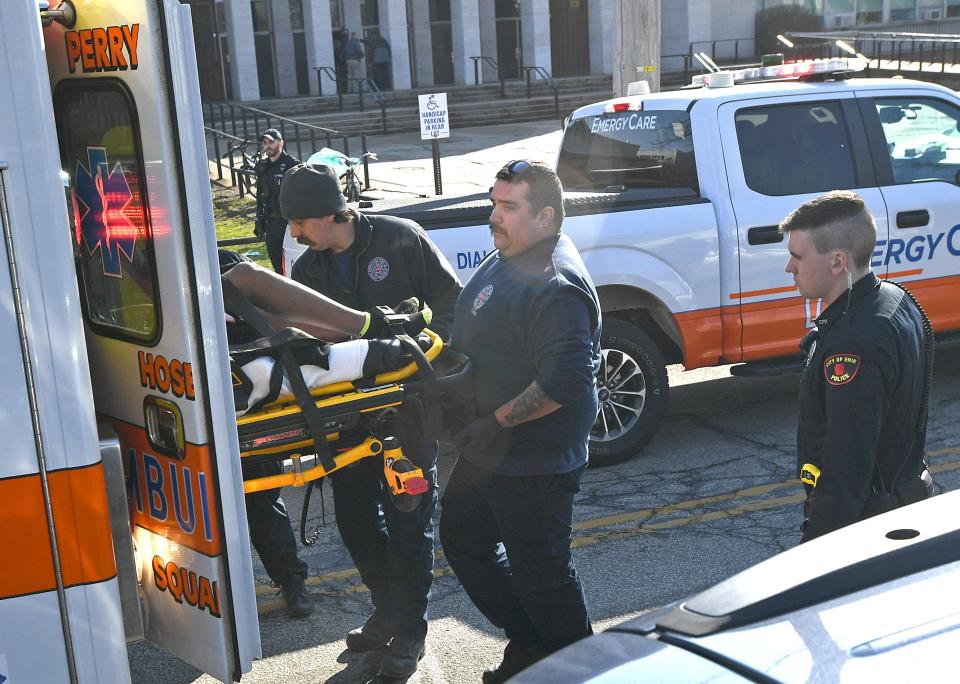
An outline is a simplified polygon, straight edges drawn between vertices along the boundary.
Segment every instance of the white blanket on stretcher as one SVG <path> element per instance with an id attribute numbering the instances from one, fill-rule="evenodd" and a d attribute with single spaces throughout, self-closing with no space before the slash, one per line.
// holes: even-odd
<path id="1" fill-rule="evenodd" d="M 367 340 L 354 340 L 329 345 L 329 370 L 320 366 L 310 365 L 300 366 L 306 385 L 312 389 L 341 382 L 358 380 L 363 377 L 363 367 L 368 351 L 369 345 Z M 245 373 L 253 385 L 246 407 L 237 407 L 236 415 L 241 416 L 269 394 L 271 373 L 276 362 L 272 357 L 264 356 L 255 359 L 242 366 L 241 370 Z M 285 372 L 279 396 L 293 395 Z"/>

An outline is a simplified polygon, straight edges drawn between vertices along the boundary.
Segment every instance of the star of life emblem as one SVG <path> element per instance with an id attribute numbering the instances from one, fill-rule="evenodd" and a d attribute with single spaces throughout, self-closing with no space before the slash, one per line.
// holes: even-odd
<path id="1" fill-rule="evenodd" d="M 367 272 L 370 279 L 377 282 L 382 281 L 389 275 L 390 268 L 388 261 L 384 258 L 379 256 L 372 259 L 369 263 L 367 268 Z"/>
<path id="2" fill-rule="evenodd" d="M 492 295 L 494 288 L 492 284 L 488 284 L 480 290 L 476 297 L 472 306 L 472 311 L 473 315 L 477 315 L 477 313 L 489 300 Z"/>

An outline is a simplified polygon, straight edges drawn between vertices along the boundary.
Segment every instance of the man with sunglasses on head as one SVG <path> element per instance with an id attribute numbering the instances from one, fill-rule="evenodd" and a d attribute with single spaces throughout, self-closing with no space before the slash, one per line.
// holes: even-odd
<path id="1" fill-rule="evenodd" d="M 270 127 L 262 133 L 260 140 L 264 157 L 254 167 L 257 183 L 256 199 L 257 204 L 254 235 L 265 240 L 268 254 L 272 266 L 277 273 L 282 273 L 282 247 L 287 225 L 287 221 L 282 217 L 280 207 L 280 185 L 286 171 L 300 163 L 296 158 L 286 152 L 284 140 L 279 130 Z"/>
<path id="2" fill-rule="evenodd" d="M 472 405 L 476 417 L 455 435 L 461 452 L 443 495 L 439 534 L 446 558 L 476 607 L 496 626 L 504 629 L 508 640 L 501 665 L 483 674 L 484 683 L 502 682 L 552 652 L 592 633 L 580 581 L 571 558 L 572 507 L 587 460 L 588 435 L 597 415 L 598 399 L 595 378 L 600 362 L 601 313 L 596 289 L 573 243 L 561 233 L 564 210 L 561 181 L 547 165 L 519 160 L 510 162 L 499 171 L 490 195 L 493 207 L 489 222 L 496 250 L 486 258 L 460 294 L 455 311 L 452 346 L 472 358 L 474 370 Z"/>

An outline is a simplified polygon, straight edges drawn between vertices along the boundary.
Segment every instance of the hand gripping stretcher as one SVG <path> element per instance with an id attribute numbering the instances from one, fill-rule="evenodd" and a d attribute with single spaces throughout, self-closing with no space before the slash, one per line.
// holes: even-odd
<path id="1" fill-rule="evenodd" d="M 396 370 L 380 373 L 371 378 L 357 378 L 309 388 L 297 357 L 300 349 L 325 352 L 340 345 L 328 345 L 294 328 L 275 332 L 231 282 L 223 280 L 226 307 L 256 329 L 262 337 L 247 343 L 230 345 L 235 388 L 245 380 L 237 372 L 239 361 L 261 353 L 281 364 L 290 392 L 257 404 L 236 419 L 243 465 L 278 463 L 290 458 L 292 470 L 244 480 L 244 493 L 289 486 L 303 486 L 362 459 L 380 456 L 391 501 L 400 511 L 414 511 L 430 486 L 421 469 L 404 455 L 401 437 L 404 431 L 399 414 L 418 416 L 425 434 L 438 434 L 440 427 L 441 388 L 465 382 L 470 370 L 470 360 L 443 346 L 441 338 L 430 330 L 422 331 L 429 342 L 425 350 L 403 330 L 407 317 L 382 306 L 378 311 L 387 327 L 413 359 Z M 307 468 L 303 462 L 313 460 Z"/>

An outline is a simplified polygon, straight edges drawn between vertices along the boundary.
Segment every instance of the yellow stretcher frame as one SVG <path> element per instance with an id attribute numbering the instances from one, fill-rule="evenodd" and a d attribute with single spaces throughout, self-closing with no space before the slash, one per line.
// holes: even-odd
<path id="1" fill-rule="evenodd" d="M 245 480 L 243 486 L 244 494 L 288 486 L 300 487 L 353 464 L 365 458 L 382 455 L 385 479 L 393 495 L 405 494 L 414 495 L 423 493 L 428 485 L 421 469 L 414 466 L 404 455 L 398 440 L 394 437 L 381 438 L 371 434 L 360 443 L 333 456 L 333 467 L 328 470 L 318 458 L 314 465 L 305 469 L 301 466 L 302 453 L 294 453 L 287 456 L 292 461 L 292 471 Z M 377 375 L 369 389 L 358 388 L 353 382 L 342 382 L 311 389 L 311 396 L 320 398 L 314 403 L 320 409 L 348 405 L 360 399 L 368 406 L 360 412 L 377 411 L 399 405 L 402 401 L 402 394 L 397 398 L 400 381 L 413 377 L 418 371 L 417 363 L 411 362 L 400 369 Z M 252 425 L 269 418 L 286 417 L 297 413 L 301 410 L 292 397 L 286 396 L 278 399 L 255 413 L 242 416 L 237 419 L 237 426 Z M 435 333 L 425 328 L 424 333 L 431 339 L 431 345 L 423 354 L 432 363 L 443 350 L 443 340 Z M 284 451 L 313 447 L 314 441 L 310 438 L 284 445 Z M 269 455 L 276 450 L 269 448 L 241 451 L 241 458 Z M 327 443 L 335 443 L 340 437 L 338 432 L 326 434 Z M 383 395 L 386 403 L 369 406 L 370 399 Z"/>

